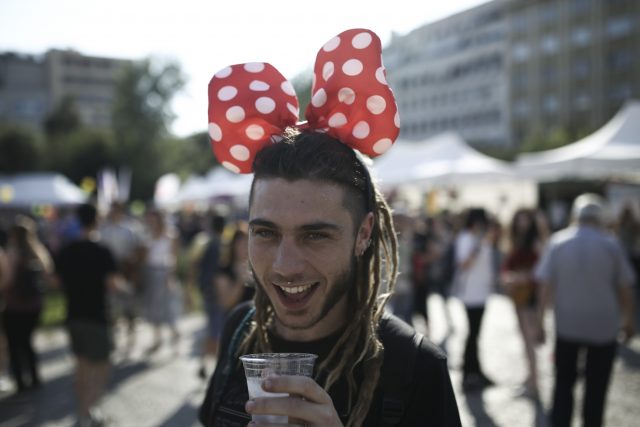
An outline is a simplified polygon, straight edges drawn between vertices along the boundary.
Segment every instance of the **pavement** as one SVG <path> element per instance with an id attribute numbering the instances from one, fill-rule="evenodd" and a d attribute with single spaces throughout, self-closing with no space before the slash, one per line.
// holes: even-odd
<path id="1" fill-rule="evenodd" d="M 428 301 L 431 320 L 429 335 L 434 342 L 442 344 L 448 353 L 450 370 L 464 427 L 494 427 L 547 426 L 545 415 L 549 407 L 553 383 L 552 349 L 553 337 L 548 332 L 547 341 L 537 351 L 541 400 L 539 404 L 517 396 L 516 389 L 526 377 L 526 361 L 511 302 L 501 295 L 493 296 L 488 304 L 480 337 L 480 359 L 485 371 L 498 384 L 483 391 L 464 395 L 462 391 L 460 365 L 466 328 L 464 309 L 455 299 L 447 303 L 453 323 L 452 333 L 447 334 L 442 298 L 434 294 Z M 198 378 L 197 344 L 204 325 L 203 316 L 191 313 L 180 320 L 181 340 L 177 349 L 169 345 L 168 331 L 165 346 L 151 356 L 144 355 L 151 342 L 151 328 L 142 322 L 136 329 L 136 345 L 128 356 L 118 349 L 114 354 L 115 365 L 108 391 L 100 407 L 112 427 L 184 427 L 199 426 L 196 415 L 207 385 Z M 43 385 L 41 389 L 17 397 L 9 391 L 0 392 L 0 427 L 36 426 L 53 427 L 74 426 L 73 361 L 64 329 L 53 329 L 37 332 L 36 346 L 40 356 Z M 640 337 L 636 337 L 628 346 L 621 346 L 615 365 L 608 397 L 606 425 L 612 427 L 640 427 Z M 582 384 L 578 384 L 576 413 L 580 413 Z M 116 335 L 120 350 L 124 345 L 124 335 L 121 330 Z M 552 317 L 548 316 L 545 326 L 547 331 L 553 331 Z M 426 333 L 425 325 L 416 318 L 416 329 Z M 573 426 L 580 425 L 576 414 Z"/>

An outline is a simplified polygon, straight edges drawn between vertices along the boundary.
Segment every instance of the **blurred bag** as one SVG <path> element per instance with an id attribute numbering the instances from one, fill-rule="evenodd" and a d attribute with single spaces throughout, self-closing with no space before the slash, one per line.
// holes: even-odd
<path id="1" fill-rule="evenodd" d="M 521 284 L 515 286 L 511 289 L 510 296 L 517 308 L 526 306 L 531 299 L 535 290 L 535 283 L 530 281 L 525 283 Z"/>

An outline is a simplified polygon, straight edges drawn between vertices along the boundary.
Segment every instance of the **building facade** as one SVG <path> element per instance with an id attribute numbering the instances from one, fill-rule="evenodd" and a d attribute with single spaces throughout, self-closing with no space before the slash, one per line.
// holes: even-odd
<path id="1" fill-rule="evenodd" d="M 508 77 L 506 63 L 507 44 L 508 40 L 504 1 L 496 0 L 421 27 L 402 37 L 394 36 L 383 54 L 389 82 L 397 98 L 401 121 L 401 137 L 405 139 L 423 139 L 447 130 L 456 130 L 468 141 L 477 145 L 494 145 L 503 146 L 509 143 Z"/>
<path id="2" fill-rule="evenodd" d="M 39 129 L 49 113 L 55 109 L 64 98 L 71 98 L 81 121 L 86 126 L 92 128 L 108 128 L 111 124 L 111 111 L 118 77 L 122 72 L 128 61 L 116 59 L 87 56 L 71 50 L 51 50 L 42 56 L 25 55 L 13 53 L 0 53 L 0 121 L 17 123 Z"/>
<path id="3" fill-rule="evenodd" d="M 608 121 L 628 99 L 640 99 L 640 0 L 494 0 L 420 28 L 404 36 L 395 36 L 383 52 L 390 84 L 396 94 L 402 121 L 401 136 L 406 139 L 423 139 L 446 130 L 457 130 L 464 139 L 475 145 L 516 149 L 531 140 L 548 138 L 555 132 L 562 132 L 573 140 L 594 131 Z"/>
<path id="4" fill-rule="evenodd" d="M 515 141 L 521 144 L 533 139 L 549 137 L 553 132 L 564 131 L 572 140 L 591 133 L 609 120 L 627 100 L 640 97 L 640 2 L 633 0 L 522 0 L 508 2 L 510 65 L 509 78 L 512 115 L 512 134 Z"/>

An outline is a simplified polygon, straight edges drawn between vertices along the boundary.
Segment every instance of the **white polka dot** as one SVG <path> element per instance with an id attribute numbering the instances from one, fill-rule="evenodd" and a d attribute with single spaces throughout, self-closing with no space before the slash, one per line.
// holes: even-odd
<path id="1" fill-rule="evenodd" d="M 256 73 L 263 71 L 265 67 L 264 63 L 256 62 L 252 62 L 254 63 L 250 63 L 244 64 L 244 68 L 247 72 Z"/>
<path id="2" fill-rule="evenodd" d="M 386 108 L 386 102 L 384 98 L 377 95 L 375 95 L 368 98 L 366 104 L 368 110 L 373 114 L 377 115 L 383 113 Z"/>
<path id="3" fill-rule="evenodd" d="M 235 173 L 240 173 L 240 168 L 233 164 L 227 161 L 223 161 L 222 164 L 222 166 Z"/>
<path id="4" fill-rule="evenodd" d="M 256 141 L 262 139 L 265 133 L 264 129 L 259 125 L 253 124 L 246 127 L 245 133 L 249 139 L 256 140 Z"/>
<path id="5" fill-rule="evenodd" d="M 363 65 L 359 60 L 355 59 L 350 59 L 344 63 L 342 67 L 342 71 L 346 74 L 350 76 L 355 76 L 361 73 L 363 68 Z"/>
<path id="6" fill-rule="evenodd" d="M 244 120 L 245 116 L 245 112 L 243 108 L 239 106 L 233 106 L 227 110 L 226 115 L 227 120 L 233 123 L 238 123 Z"/>
<path id="7" fill-rule="evenodd" d="M 398 128 L 400 128 L 400 120 L 399 113 L 397 110 L 396 113 L 394 117 L 394 125 Z"/>
<path id="8" fill-rule="evenodd" d="M 231 156 L 237 160 L 241 161 L 245 161 L 249 159 L 250 155 L 250 152 L 248 148 L 242 145 L 235 145 L 231 147 L 230 152 Z"/>
<path id="9" fill-rule="evenodd" d="M 258 111 L 264 114 L 268 114 L 275 110 L 276 104 L 274 100 L 268 97 L 261 97 L 256 100 L 255 105 Z"/>
<path id="10" fill-rule="evenodd" d="M 334 113 L 329 119 L 328 124 L 329 126 L 334 128 L 343 126 L 347 123 L 347 119 L 345 115 L 341 113 Z"/>
<path id="11" fill-rule="evenodd" d="M 296 117 L 297 120 L 298 116 L 299 111 L 297 107 L 292 104 L 288 103 L 287 102 L 287 107 L 290 112 Z"/>
<path id="12" fill-rule="evenodd" d="M 388 138 L 384 138 L 379 140 L 373 145 L 373 151 L 378 154 L 381 154 L 387 151 L 392 145 L 392 140 Z"/>
<path id="13" fill-rule="evenodd" d="M 339 101 L 344 103 L 348 105 L 350 105 L 355 101 L 356 95 L 354 91 L 350 88 L 347 87 L 340 89 L 338 93 L 338 97 Z"/>
<path id="14" fill-rule="evenodd" d="M 323 46 L 323 50 L 326 52 L 330 52 L 334 50 L 339 46 L 341 41 L 339 37 L 336 36 L 329 41 Z"/>
<path id="15" fill-rule="evenodd" d="M 367 122 L 363 121 L 359 121 L 354 127 L 352 133 L 355 138 L 362 139 L 366 138 L 369 134 L 370 132 L 370 128 Z"/>
<path id="16" fill-rule="evenodd" d="M 262 81 L 256 80 L 255 80 L 250 83 L 249 88 L 254 91 L 265 91 L 269 90 L 270 86 L 266 83 Z"/>
<path id="17" fill-rule="evenodd" d="M 215 75 L 216 78 L 225 78 L 232 74 L 232 68 L 230 67 L 225 67 L 225 68 L 217 72 Z"/>
<path id="18" fill-rule="evenodd" d="M 387 85 L 387 83 L 384 72 L 384 68 L 382 67 L 381 67 L 377 69 L 375 75 L 377 80 L 382 84 Z"/>
<path id="19" fill-rule="evenodd" d="M 292 84 L 288 81 L 285 81 L 281 83 L 281 88 L 286 94 L 291 96 L 295 96 L 295 90 Z"/>
<path id="20" fill-rule="evenodd" d="M 355 36 L 352 40 L 352 44 L 354 48 L 359 49 L 364 49 L 366 48 L 371 44 L 372 38 L 371 34 L 367 32 L 362 32 Z"/>
<path id="21" fill-rule="evenodd" d="M 323 74 L 323 79 L 326 81 L 333 75 L 334 71 L 334 63 L 330 61 L 326 63 L 325 63 L 323 67 L 322 76 Z"/>
<path id="22" fill-rule="evenodd" d="M 326 103 L 327 99 L 327 95 L 324 89 L 319 89 L 313 96 L 311 102 L 313 106 L 317 108 L 322 106 Z"/>
<path id="23" fill-rule="evenodd" d="M 232 99 L 236 96 L 238 92 L 236 88 L 232 86 L 223 86 L 218 92 L 218 99 L 221 101 L 227 101 Z"/>
<path id="24" fill-rule="evenodd" d="M 209 123 L 209 134 L 212 140 L 213 140 L 217 142 L 221 141 L 222 137 L 222 133 L 221 129 L 217 124 L 212 122 L 213 123 Z"/>

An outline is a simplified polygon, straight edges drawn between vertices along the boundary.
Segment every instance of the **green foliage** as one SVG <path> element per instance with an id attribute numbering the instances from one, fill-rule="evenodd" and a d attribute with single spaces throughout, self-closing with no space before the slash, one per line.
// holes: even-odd
<path id="1" fill-rule="evenodd" d="M 115 161 L 115 145 L 112 133 L 108 131 L 82 129 L 65 136 L 63 153 L 58 156 L 58 163 L 56 169 L 75 182 L 80 182 L 85 176 L 96 177 L 98 171 L 106 167 L 113 165 Z"/>
<path id="2" fill-rule="evenodd" d="M 177 173 L 183 180 L 192 174 L 202 175 L 218 164 L 212 152 L 209 136 L 206 132 L 200 132 L 192 135 L 186 138 L 168 138 L 161 141 L 160 145 L 162 154 L 161 159 L 161 165 L 160 169 L 162 174 L 170 172 Z"/>
<path id="3" fill-rule="evenodd" d="M 299 101 L 299 116 L 301 121 L 305 119 L 305 111 L 307 106 L 310 102 L 311 98 L 312 78 L 313 75 L 311 70 L 308 70 L 298 75 L 292 80 L 292 84 L 294 88 Z"/>
<path id="4" fill-rule="evenodd" d="M 47 139 L 50 140 L 60 137 L 78 130 L 81 126 L 81 122 L 72 97 L 64 97 L 52 112 L 47 117 L 43 125 Z"/>
<path id="5" fill-rule="evenodd" d="M 10 174 L 40 170 L 43 162 L 44 152 L 44 147 L 40 138 L 36 133 L 28 129 L 13 125 L 1 125 L 0 130 L 0 173 L 5 174 Z"/>
<path id="6" fill-rule="evenodd" d="M 521 147 L 520 152 L 534 152 L 548 150 L 560 147 L 566 145 L 575 141 L 575 140 L 565 128 L 555 128 L 547 132 L 535 131 L 527 138 Z"/>
<path id="7" fill-rule="evenodd" d="M 125 70 L 117 85 L 112 116 L 113 130 L 117 143 L 116 160 L 117 166 L 127 166 L 133 171 L 131 197 L 146 200 L 152 196 L 155 182 L 162 172 L 162 140 L 168 136 L 168 128 L 174 117 L 170 104 L 172 99 L 184 85 L 184 78 L 178 63 L 160 63 L 148 59 L 143 61 L 131 63 Z"/>

